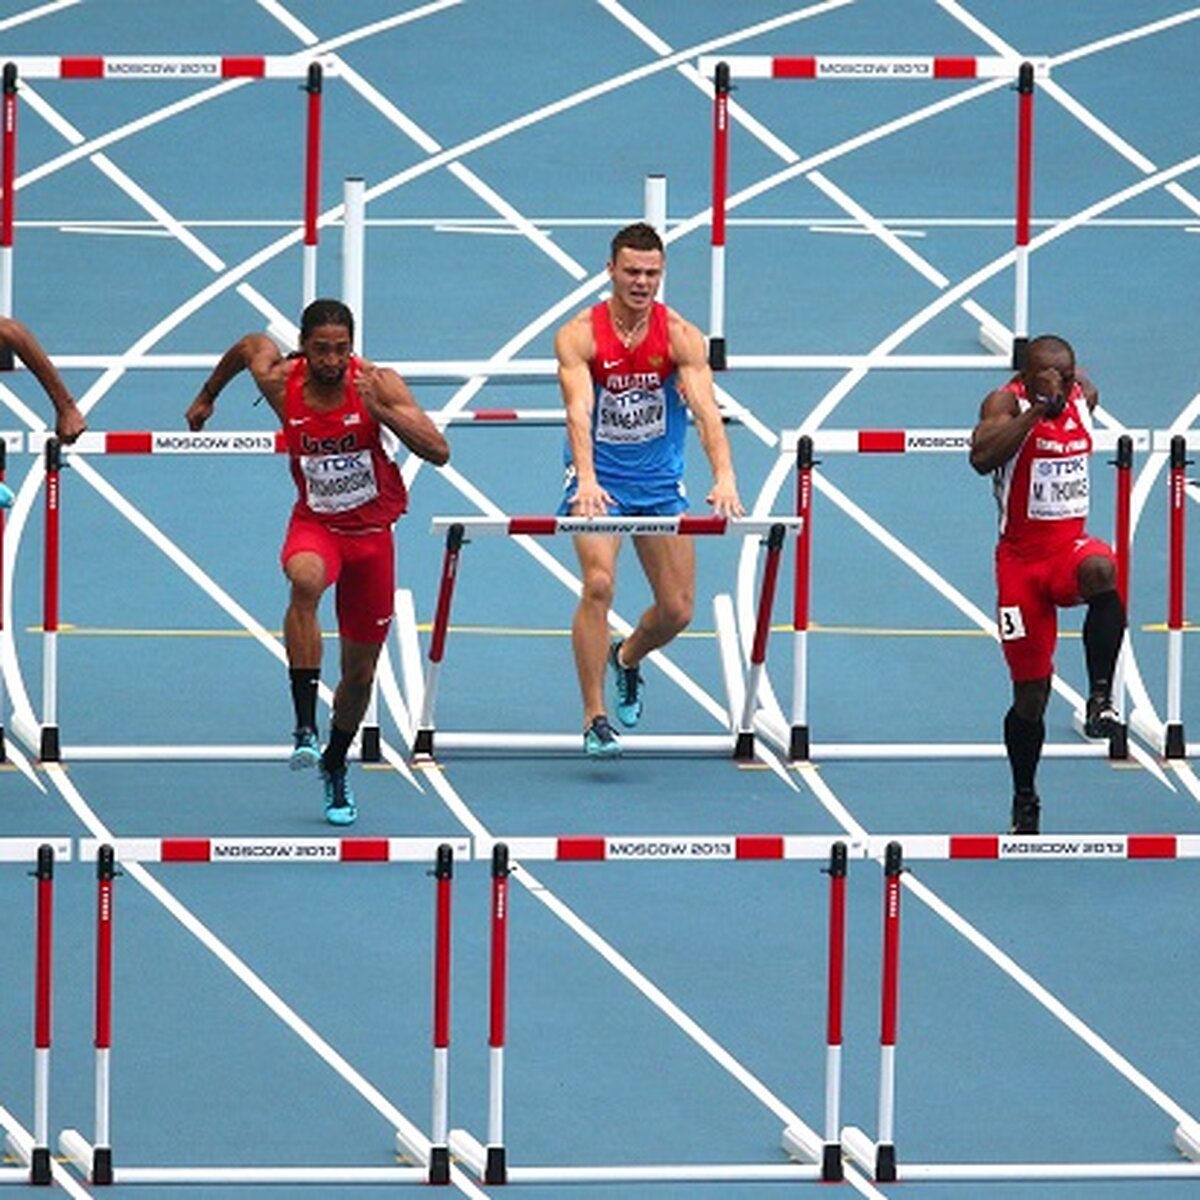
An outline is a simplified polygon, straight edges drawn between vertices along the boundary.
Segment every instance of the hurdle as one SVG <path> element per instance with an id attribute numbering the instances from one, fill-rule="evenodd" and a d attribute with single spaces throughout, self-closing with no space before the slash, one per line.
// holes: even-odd
<path id="1" fill-rule="evenodd" d="M 867 81 L 960 81 L 968 79 L 1014 80 L 1018 94 L 1015 225 L 1015 289 L 1012 346 L 1003 348 L 993 330 L 981 325 L 978 336 L 984 345 L 1011 352 L 1010 363 L 1016 369 L 1022 367 L 1028 342 L 1029 286 L 1029 249 L 1032 203 L 1032 138 L 1035 77 L 1047 77 L 1050 69 L 1046 59 L 1022 61 L 1007 57 L 835 55 L 807 56 L 732 55 L 720 57 L 699 56 L 696 65 L 701 74 L 714 80 L 710 276 L 709 360 L 712 370 L 725 370 L 729 364 L 725 322 L 726 265 L 726 222 L 730 136 L 729 99 L 734 79 L 759 79 Z"/>
<path id="2" fill-rule="evenodd" d="M 58 716 L 59 677 L 58 640 L 60 629 L 62 473 L 65 459 L 73 455 L 271 455 L 287 453 L 283 430 L 212 432 L 133 430 L 88 431 L 67 449 L 50 433 L 37 432 L 27 435 L 28 450 L 44 455 L 45 495 L 42 644 L 43 665 L 42 718 L 36 737 L 29 735 L 41 761 L 286 761 L 292 748 L 284 743 L 206 746 L 193 744 L 135 745 L 63 745 Z M 383 759 L 377 706 L 372 705 L 355 737 L 361 761 L 375 764 Z"/>
<path id="3" fill-rule="evenodd" d="M 607 861 L 606 847 L 618 839 L 517 838 L 503 840 L 477 839 L 477 854 L 491 853 L 493 886 L 491 901 L 491 960 L 489 972 L 489 1060 L 487 1145 L 482 1144 L 469 1130 L 457 1128 L 450 1135 L 451 1150 L 480 1181 L 486 1184 L 636 1182 L 786 1182 L 817 1181 L 825 1179 L 821 1143 L 814 1133 L 798 1127 L 791 1132 L 796 1145 L 806 1145 L 812 1161 L 793 1163 L 741 1163 L 648 1164 L 633 1166 L 512 1166 L 504 1139 L 503 1116 L 505 1026 L 509 975 L 507 950 L 510 910 L 507 890 L 511 858 L 548 859 L 563 861 Z M 813 837 L 804 839 L 802 856 L 810 859 L 833 853 L 834 839 Z M 843 844 L 841 862 L 844 869 L 845 856 Z M 705 855 L 710 861 L 719 856 Z"/>
<path id="4" fill-rule="evenodd" d="M 723 659 L 729 700 L 730 730 L 723 734 L 625 735 L 621 741 L 623 752 L 658 754 L 691 753 L 726 755 L 743 762 L 754 757 L 755 720 L 759 686 L 764 672 L 771 613 L 778 576 L 778 566 L 787 530 L 800 528 L 798 517 L 734 518 L 682 515 L 667 517 L 564 517 L 539 515 L 507 517 L 433 517 L 433 532 L 445 531 L 445 548 L 420 704 L 409 705 L 419 716 L 411 742 L 413 759 L 430 760 L 440 751 L 532 753 L 578 753 L 581 739 L 573 734 L 435 732 L 434 709 L 449 627 L 450 612 L 461 552 L 471 535 L 532 536 L 577 535 L 708 536 L 765 534 L 766 553 L 748 678 L 735 680 L 736 671 L 727 653 Z"/>
<path id="5" fill-rule="evenodd" d="M 52 1028 L 54 871 L 56 860 L 71 860 L 71 839 L 0 837 L 0 863 L 33 863 L 35 887 L 34 928 L 34 1007 L 33 1044 L 34 1053 L 33 1128 L 30 1137 L 15 1136 L 15 1131 L 5 1126 L 7 1148 L 21 1165 L 0 1168 L 0 1183 L 51 1184 L 53 1171 L 49 1143 L 49 1101 Z"/>
<path id="6" fill-rule="evenodd" d="M 75 1128 L 63 1129 L 58 1138 L 59 1153 L 92 1184 L 142 1183 L 351 1184 L 449 1184 L 452 1170 L 447 1148 L 450 949 L 450 896 L 455 848 L 470 857 L 471 845 L 466 839 L 408 838 L 137 838 L 100 840 L 80 839 L 80 861 L 96 861 L 98 887 L 95 988 L 95 1138 L 91 1142 Z M 174 1167 L 114 1166 L 111 1130 L 111 1068 L 113 988 L 113 883 L 119 863 L 168 862 L 180 863 L 313 864 L 428 863 L 433 860 L 436 885 L 434 944 L 434 1013 L 435 1067 L 433 1087 L 433 1138 L 426 1142 L 415 1128 L 397 1131 L 396 1138 L 417 1165 L 324 1167 L 238 1166 Z"/>
<path id="7" fill-rule="evenodd" d="M 302 294 L 306 305 L 316 294 L 323 82 L 326 75 L 337 75 L 337 63 L 332 57 L 309 62 L 303 54 L 287 56 L 275 55 L 240 56 L 222 55 L 131 55 L 11 56 L 3 65 L 3 128 L 0 140 L 0 177 L 3 181 L 3 196 L 0 202 L 0 314 L 12 313 L 12 266 L 15 195 L 17 100 L 20 78 L 69 80 L 211 82 L 268 79 L 303 79 L 306 98 L 302 213 L 303 237 Z"/>
<path id="8" fill-rule="evenodd" d="M 790 726 L 783 737 L 768 725 L 763 732 L 795 762 L 823 759 L 958 758 L 1003 758 L 1006 752 L 1000 743 L 940 743 L 908 747 L 902 743 L 812 743 L 809 713 L 808 644 L 810 630 L 813 471 L 818 462 L 814 452 L 863 454 L 966 453 L 970 445 L 970 429 L 881 429 L 784 431 L 779 440 L 784 453 L 795 453 L 797 465 L 796 509 L 800 523 L 797 546 L 792 630 L 795 662 Z M 1116 486 L 1115 545 L 1119 589 L 1128 612 L 1131 538 L 1131 481 L 1134 449 L 1149 450 L 1152 439 L 1149 430 L 1092 430 L 1093 452 L 1115 451 Z M 1105 742 L 1051 743 L 1043 747 L 1043 757 L 1107 757 L 1119 761 L 1129 757 L 1128 724 L 1123 720 Z M 1118 713 L 1124 718 L 1124 674 L 1119 668 L 1113 698 Z M 1074 726 L 1082 733 L 1082 714 L 1074 713 Z"/>

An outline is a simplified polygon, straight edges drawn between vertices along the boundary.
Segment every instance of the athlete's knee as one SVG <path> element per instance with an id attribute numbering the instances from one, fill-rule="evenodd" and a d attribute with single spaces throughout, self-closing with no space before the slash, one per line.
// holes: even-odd
<path id="1" fill-rule="evenodd" d="M 1033 722 L 1041 719 L 1048 704 L 1051 682 L 1050 677 L 1038 680 L 1015 682 L 1013 686 L 1013 709 L 1019 717 L 1026 721 Z"/>
<path id="2" fill-rule="evenodd" d="M 1077 577 L 1080 596 L 1087 602 L 1105 592 L 1115 591 L 1117 582 L 1115 565 L 1109 557 L 1102 555 L 1090 555 L 1080 563 L 1077 573 Z"/>
<path id="3" fill-rule="evenodd" d="M 660 598 L 657 605 L 660 619 L 663 624 L 677 633 L 687 628 L 693 619 L 694 611 L 694 597 L 690 591 L 683 591 Z"/>
<path id="4" fill-rule="evenodd" d="M 599 566 L 591 566 L 585 570 L 582 583 L 582 600 L 588 604 L 603 605 L 606 609 L 612 606 L 615 588 L 615 577 L 613 571 L 607 567 Z"/>

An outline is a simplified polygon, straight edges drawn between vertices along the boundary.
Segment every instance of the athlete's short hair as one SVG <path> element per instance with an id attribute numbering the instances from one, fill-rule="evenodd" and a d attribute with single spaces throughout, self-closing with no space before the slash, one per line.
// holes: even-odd
<path id="1" fill-rule="evenodd" d="M 344 327 L 348 332 L 352 341 L 354 334 L 354 319 L 350 308 L 340 300 L 329 298 L 319 298 L 312 301 L 304 310 L 301 317 L 300 338 L 303 342 L 318 326 L 331 325 Z"/>
<path id="2" fill-rule="evenodd" d="M 1075 357 L 1073 347 L 1065 338 L 1054 334 L 1042 334 L 1029 341 L 1028 350 L 1040 347 L 1067 353 L 1074 361 Z"/>
<path id="3" fill-rule="evenodd" d="M 657 251 L 665 254 L 664 245 L 660 236 L 653 226 L 645 222 L 637 222 L 623 228 L 612 238 L 610 260 L 615 262 L 620 249 L 627 248 L 638 251 Z"/>

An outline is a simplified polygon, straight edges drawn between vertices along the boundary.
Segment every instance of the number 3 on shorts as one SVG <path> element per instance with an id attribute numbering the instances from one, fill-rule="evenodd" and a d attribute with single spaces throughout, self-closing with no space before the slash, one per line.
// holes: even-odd
<path id="1" fill-rule="evenodd" d="M 1010 641 L 1019 640 L 1025 637 L 1025 629 L 1020 606 L 1005 606 L 999 608 L 999 636 L 1002 641 Z"/>

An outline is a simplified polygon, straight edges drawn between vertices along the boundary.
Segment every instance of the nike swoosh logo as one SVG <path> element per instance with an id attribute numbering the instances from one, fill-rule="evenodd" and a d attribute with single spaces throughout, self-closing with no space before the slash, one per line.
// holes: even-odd
<path id="1" fill-rule="evenodd" d="M 619 359 L 610 361 L 606 359 L 603 363 L 603 369 L 612 369 L 621 365 L 622 361 Z"/>

